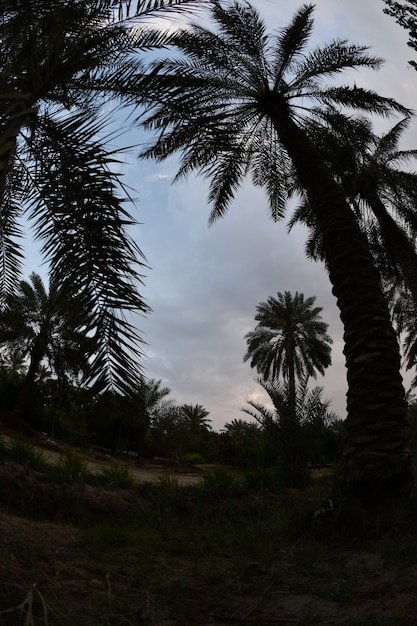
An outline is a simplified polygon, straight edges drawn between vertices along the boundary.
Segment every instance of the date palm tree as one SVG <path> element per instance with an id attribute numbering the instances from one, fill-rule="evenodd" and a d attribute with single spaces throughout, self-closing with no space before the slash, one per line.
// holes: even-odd
<path id="1" fill-rule="evenodd" d="M 64 372 L 88 370 L 88 360 L 92 342 L 78 323 L 77 302 L 55 283 L 51 282 L 48 290 L 37 273 L 31 273 L 30 282 L 22 280 L 16 293 L 8 296 L 6 306 L 0 316 L 0 341 L 4 349 L 13 353 L 17 350 L 29 360 L 20 391 L 15 403 L 14 410 L 17 423 L 22 423 L 31 391 L 42 364 L 46 360 L 58 378 L 62 378 Z"/>
<path id="2" fill-rule="evenodd" d="M 273 405 L 272 410 L 259 402 L 250 400 L 246 403 L 251 407 L 241 409 L 258 422 L 270 441 L 281 461 L 281 467 L 287 486 L 294 487 L 304 486 L 305 474 L 305 468 L 307 461 L 315 455 L 314 447 L 317 446 L 317 437 L 312 436 L 314 431 L 322 431 L 325 425 L 335 419 L 335 414 L 329 410 L 330 402 L 322 399 L 323 387 L 308 388 L 308 376 L 304 375 L 300 380 L 296 390 L 295 399 L 295 411 L 293 405 L 294 400 L 293 393 L 288 381 L 282 382 L 276 379 L 267 381 L 261 379 L 257 380 L 267 393 Z"/>
<path id="3" fill-rule="evenodd" d="M 181 420 L 186 429 L 195 434 L 211 430 L 210 419 L 208 419 L 209 412 L 200 404 L 190 405 L 192 404 L 185 404 L 180 407 Z"/>
<path id="4" fill-rule="evenodd" d="M 118 173 L 120 158 L 111 143 L 126 123 L 138 96 L 138 77 L 141 73 L 141 52 L 166 42 L 166 35 L 150 27 L 148 18 L 191 8 L 193 0 L 149 0 L 132 4 L 129 0 L 15 0 L 0 0 L 0 296 L 0 305 L 4 305 L 7 294 L 14 291 L 21 268 L 21 233 L 28 220 L 48 262 L 54 279 L 69 287 L 83 305 L 83 316 L 97 344 L 91 370 L 91 379 L 99 388 L 120 392 L 127 391 L 137 379 L 137 359 L 140 355 L 138 331 L 125 318 L 129 312 L 145 313 L 150 309 L 139 293 L 145 259 L 128 231 L 134 221 L 124 205 L 129 195 Z"/>
<path id="5" fill-rule="evenodd" d="M 348 68 L 379 68 L 381 61 L 367 53 L 367 48 L 336 40 L 309 51 L 307 46 L 313 27 L 313 5 L 302 5 L 288 26 L 270 36 L 258 12 L 248 3 L 214 1 L 212 11 L 214 29 L 197 24 L 191 29 L 181 30 L 172 37 L 172 43 L 181 54 L 173 57 L 171 52 L 150 64 L 148 81 L 144 78 L 142 96 L 149 109 L 143 120 L 144 127 L 156 131 L 156 140 L 143 152 L 143 156 L 161 160 L 179 151 L 181 158 L 177 179 L 196 169 L 210 180 L 209 199 L 213 204 L 211 221 L 223 215 L 227 210 L 240 183 L 250 172 L 255 184 L 266 188 L 272 216 L 277 219 L 284 215 L 287 188 L 294 170 L 307 195 L 321 233 L 328 271 L 343 323 L 348 384 L 346 425 L 348 434 L 343 467 L 334 490 L 335 500 L 342 511 L 345 506 L 357 515 L 391 525 L 406 512 L 411 475 L 405 400 L 400 371 L 400 357 L 397 339 L 391 324 L 388 308 L 366 239 L 361 232 L 343 191 L 304 128 L 309 119 L 320 117 L 327 106 L 344 107 L 385 115 L 397 110 L 407 116 L 407 111 L 393 100 L 356 86 L 333 86 L 325 81 Z"/>
<path id="6" fill-rule="evenodd" d="M 315 297 L 304 298 L 303 294 L 296 292 L 293 297 L 290 292 L 286 291 L 257 305 L 255 319 L 258 323 L 254 331 L 250 331 L 245 337 L 248 347 L 243 361 L 251 360 L 250 367 L 255 367 L 264 380 L 271 380 L 278 379 L 281 373 L 291 389 L 295 389 L 296 381 L 306 375 L 315 377 L 318 370 L 323 375 L 325 370 L 331 363 L 331 347 L 332 339 L 327 333 L 328 325 L 322 321 L 321 314 L 322 308 L 314 307 Z"/>

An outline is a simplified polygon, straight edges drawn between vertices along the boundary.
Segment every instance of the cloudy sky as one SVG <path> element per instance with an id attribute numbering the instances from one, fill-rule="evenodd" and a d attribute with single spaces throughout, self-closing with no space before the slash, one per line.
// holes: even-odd
<path id="1" fill-rule="evenodd" d="M 177 164 L 174 159 L 158 164 L 138 160 L 131 154 L 124 167 L 125 181 L 135 189 L 138 200 L 132 212 L 141 225 L 135 228 L 134 237 L 147 258 L 149 266 L 142 291 L 153 311 L 149 317 L 137 320 L 142 336 L 147 343 L 144 370 L 148 377 L 162 380 L 172 391 L 171 396 L 178 403 L 201 404 L 209 411 L 213 426 L 217 431 L 234 418 L 247 418 L 241 411 L 248 399 L 267 400 L 256 380 L 256 373 L 243 359 L 246 349 L 245 334 L 255 327 L 254 315 L 257 303 L 286 290 L 302 292 L 306 297 L 315 296 L 333 339 L 332 364 L 324 377 L 318 376 L 317 384 L 324 387 L 324 397 L 331 400 L 331 407 L 341 418 L 345 416 L 346 375 L 342 350 L 342 328 L 328 278 L 321 264 L 306 260 L 304 253 L 305 232 L 301 227 L 288 234 L 285 222 L 273 223 L 269 217 L 264 193 L 248 184 L 240 191 L 226 216 L 209 228 L 206 183 L 200 178 L 190 178 L 181 184 L 171 185 Z M 385 5 L 381 0 L 316 0 L 314 45 L 337 37 L 371 46 L 372 53 L 387 60 L 380 72 L 356 72 L 346 79 L 375 90 L 413 108 L 417 93 L 417 72 L 406 64 L 413 55 L 407 44 L 407 33 L 382 11 Z M 285 26 L 302 3 L 291 0 L 253 0 L 271 30 Z M 405 137 L 405 148 L 417 146 L 416 122 Z M 386 129 L 396 122 L 394 117 L 389 123 L 376 119 L 376 128 Z M 148 136 L 139 133 L 134 139 L 130 136 L 126 143 L 145 141 Z"/>

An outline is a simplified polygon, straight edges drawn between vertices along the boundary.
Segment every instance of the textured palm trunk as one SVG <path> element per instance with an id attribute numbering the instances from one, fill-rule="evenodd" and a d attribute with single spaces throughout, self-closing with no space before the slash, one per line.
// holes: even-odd
<path id="1" fill-rule="evenodd" d="M 283 430 L 284 436 L 284 456 L 287 467 L 285 469 L 287 473 L 290 487 L 300 487 L 300 480 L 299 453 L 298 431 L 297 427 L 298 421 L 296 407 L 296 383 L 294 357 L 294 348 L 293 341 L 291 340 L 286 351 L 286 358 L 288 366 L 288 412 L 285 416 L 285 422 Z"/>
<path id="2" fill-rule="evenodd" d="M 406 286 L 410 291 L 417 306 L 417 256 L 413 247 L 404 232 L 398 226 L 394 220 L 389 214 L 377 193 L 371 190 L 362 190 L 361 194 L 371 208 L 381 228 L 385 242 L 391 253 L 399 266 Z"/>
<path id="3" fill-rule="evenodd" d="M 387 304 L 382 292 L 379 275 L 374 266 L 365 237 L 361 233 L 343 193 L 320 156 L 303 131 L 291 120 L 286 103 L 277 96 L 272 95 L 260 104 L 260 110 L 269 116 L 296 169 L 301 182 L 306 191 L 321 233 L 330 278 L 343 324 L 348 385 L 346 426 L 347 434 L 343 465 L 334 488 L 334 498 L 343 519 L 346 510 L 349 514 L 349 527 L 359 532 L 363 527 L 392 526 L 405 518 L 411 484 L 411 464 L 408 446 L 408 427 L 406 417 L 406 405 L 400 370 L 400 356 L 398 342 L 391 323 Z"/>

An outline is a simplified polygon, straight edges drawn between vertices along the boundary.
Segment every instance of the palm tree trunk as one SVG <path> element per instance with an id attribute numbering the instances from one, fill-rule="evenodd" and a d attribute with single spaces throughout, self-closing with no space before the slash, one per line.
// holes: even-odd
<path id="1" fill-rule="evenodd" d="M 400 356 L 398 342 L 391 323 L 387 304 L 382 292 L 379 275 L 374 266 L 366 240 L 359 228 L 341 189 L 335 182 L 331 172 L 305 134 L 290 117 L 285 101 L 278 96 L 272 95 L 262 104 L 261 111 L 269 116 L 296 169 L 301 182 L 306 191 L 320 229 L 330 278 L 343 324 L 348 385 L 346 426 L 347 434 L 343 467 L 335 484 L 334 495 L 343 519 L 346 508 L 350 515 L 349 523 L 352 529 L 356 520 L 357 526 L 392 525 L 405 517 L 411 481 L 411 464 L 408 446 L 408 427 L 406 417 L 406 405 L 400 370 Z"/>
<path id="2" fill-rule="evenodd" d="M 29 397 L 34 385 L 36 375 L 41 361 L 44 355 L 42 350 L 36 344 L 31 351 L 29 367 L 15 403 L 13 409 L 13 413 L 15 416 L 17 424 L 21 424 L 25 419 L 25 414 L 28 403 Z"/>
<path id="3" fill-rule="evenodd" d="M 294 348 L 293 341 L 290 340 L 286 350 L 286 357 L 288 368 L 288 411 L 284 413 L 284 417 L 283 432 L 284 436 L 283 447 L 284 458 L 287 465 L 285 469 L 287 473 L 287 478 L 289 481 L 289 487 L 299 487 L 299 463 L 297 431 L 296 391 L 296 383 L 294 357 Z"/>

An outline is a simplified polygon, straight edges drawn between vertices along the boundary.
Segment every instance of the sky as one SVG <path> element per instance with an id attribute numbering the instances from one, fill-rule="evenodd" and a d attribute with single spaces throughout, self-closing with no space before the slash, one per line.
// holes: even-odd
<path id="1" fill-rule="evenodd" d="M 159 380 L 171 389 L 171 398 L 178 404 L 201 404 L 209 411 L 213 429 L 218 431 L 233 419 L 249 419 L 241 410 L 250 399 L 267 403 L 267 396 L 256 381 L 257 374 L 243 358 L 246 351 L 245 333 L 255 328 L 256 305 L 279 292 L 302 292 L 306 297 L 315 296 L 333 341 L 331 367 L 313 383 L 324 387 L 323 398 L 331 401 L 331 408 L 341 419 L 345 417 L 346 374 L 343 353 L 342 327 L 329 280 L 322 264 L 307 260 L 304 253 L 306 231 L 300 227 L 288 234 L 285 221 L 274 223 L 269 217 L 266 197 L 262 191 L 247 184 L 236 196 L 227 215 L 212 226 L 208 226 L 209 207 L 206 182 L 200 177 L 190 177 L 184 182 L 171 184 L 178 164 L 174 158 L 157 165 L 151 161 L 140 161 L 133 154 L 127 156 L 124 168 L 125 182 L 135 190 L 137 201 L 131 212 L 140 223 L 133 231 L 133 236 L 146 257 L 149 266 L 141 292 L 153 311 L 151 315 L 136 319 L 144 342 L 145 359 L 142 364 L 147 377 Z M 364 71 L 344 74 L 345 82 L 352 81 L 390 97 L 411 108 L 415 105 L 417 92 L 417 72 L 407 64 L 414 52 L 406 45 L 408 33 L 382 12 L 385 5 L 382 0 L 317 0 L 315 12 L 314 46 L 337 37 L 371 46 L 371 53 L 387 60 L 380 72 Z M 254 0 L 255 4 L 271 31 L 285 26 L 302 3 L 291 0 Z M 416 122 L 410 127 L 403 148 L 415 148 L 417 143 Z M 393 118 L 388 121 L 375 120 L 375 128 L 387 129 L 399 119 Z M 138 134 L 139 141 L 150 139 L 151 135 Z"/>

